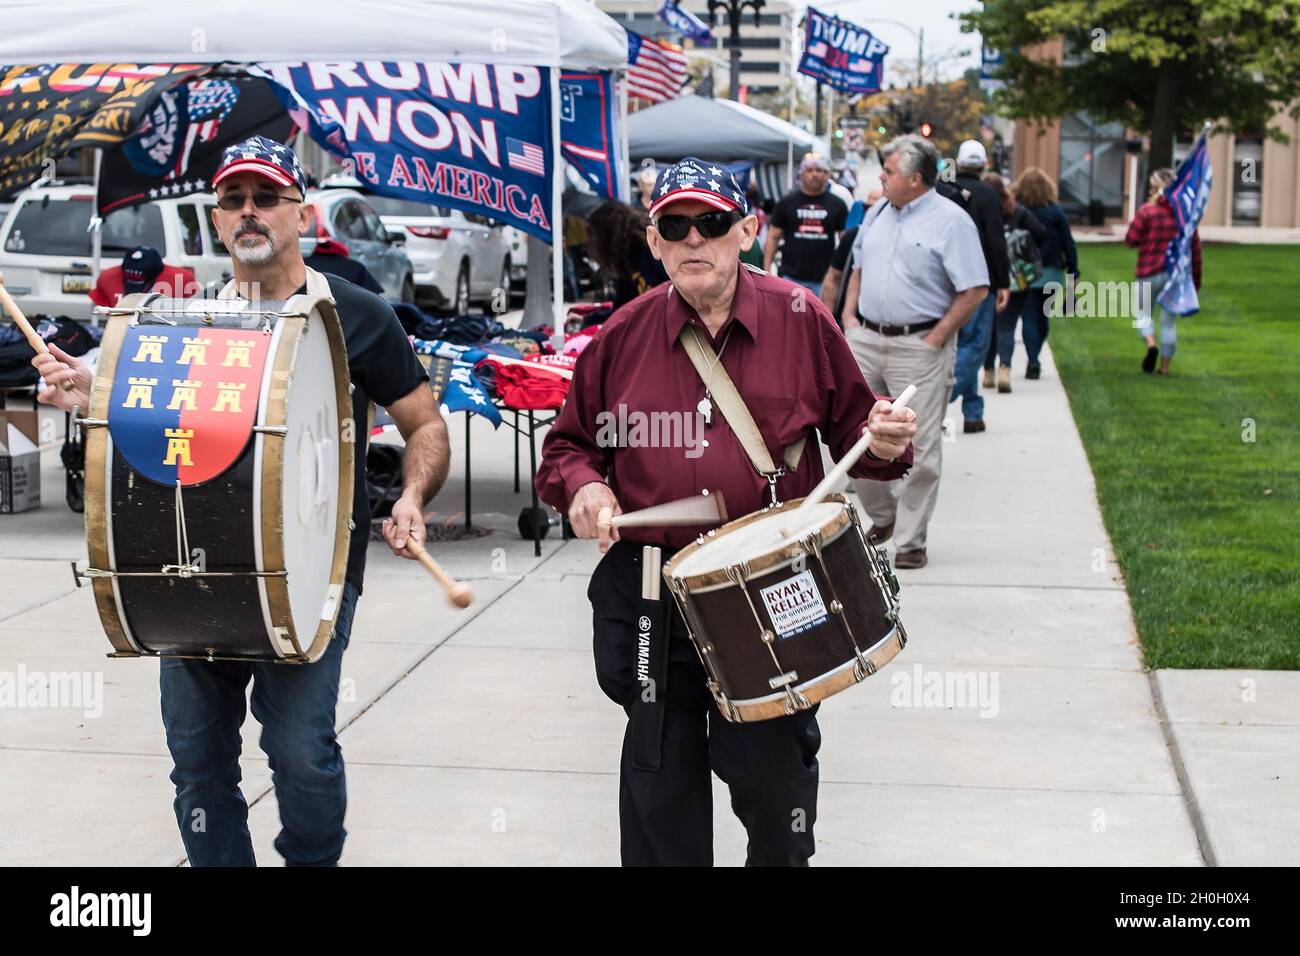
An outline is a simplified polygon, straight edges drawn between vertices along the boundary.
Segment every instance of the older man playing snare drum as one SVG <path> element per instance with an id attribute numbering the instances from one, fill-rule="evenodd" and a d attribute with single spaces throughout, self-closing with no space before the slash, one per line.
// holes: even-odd
<path id="1" fill-rule="evenodd" d="M 823 476 L 821 452 L 813 439 L 818 432 L 837 458 L 843 456 L 869 424 L 874 438 L 851 474 L 885 481 L 902 477 L 910 466 L 915 414 L 874 398 L 829 311 L 807 289 L 740 264 L 739 253 L 754 242 L 757 223 L 732 175 L 721 166 L 689 158 L 660 172 L 649 213 L 648 243 L 672 280 L 619 309 L 579 360 L 563 411 L 546 440 L 536 485 L 543 500 L 567 513 L 578 537 L 598 538 L 605 555 L 591 579 L 595 662 L 599 686 L 628 713 L 621 768 L 621 848 L 624 865 L 708 865 L 713 862 L 711 769 L 731 787 L 733 809 L 748 831 L 748 863 L 756 865 L 802 865 L 813 855 L 820 739 L 815 708 L 757 723 L 731 723 L 723 718 L 707 690 L 705 674 L 677 609 L 660 603 L 668 639 L 657 649 L 639 645 L 638 630 L 646 615 L 640 579 L 643 545 L 661 545 L 664 561 L 710 526 L 640 527 L 621 534 L 597 522 L 603 507 L 619 513 L 700 494 L 721 492 L 733 517 L 806 495 Z M 773 462 L 795 462 L 762 476 L 714 398 L 721 374 L 730 378 L 750 412 Z M 696 370 L 683 345 L 689 335 L 709 344 L 713 354 L 707 374 Z M 674 443 L 636 426 L 655 415 L 681 423 Z M 632 425 L 612 436 L 612 420 Z M 637 672 L 659 674 L 653 686 Z"/>

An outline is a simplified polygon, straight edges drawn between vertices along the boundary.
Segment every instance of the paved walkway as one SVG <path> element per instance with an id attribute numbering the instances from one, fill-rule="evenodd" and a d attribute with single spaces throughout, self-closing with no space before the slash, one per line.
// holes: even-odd
<path id="1" fill-rule="evenodd" d="M 1015 380 L 1012 396 L 989 395 L 986 434 L 956 436 L 945 448 L 945 475 L 931 534 L 929 567 L 900 574 L 910 645 L 886 670 L 824 704 L 817 864 L 1107 864 L 1300 863 L 1299 683 L 1292 673 L 1165 672 L 1153 679 L 1142 669 L 1126 596 L 1096 507 L 1093 480 L 1050 356 L 1041 381 Z M 546 540 L 539 560 L 514 531 L 515 516 L 528 495 L 511 493 L 511 438 L 474 421 L 475 519 L 494 533 L 434 549 L 440 560 L 476 588 L 473 608 L 455 612 L 440 599 L 420 569 L 372 546 L 368 578 L 344 667 L 339 718 L 349 774 L 348 864 L 617 864 L 617 797 L 622 715 L 597 689 L 592 672 L 587 581 L 598 556 L 592 542 Z M 103 673 L 105 705 L 99 718 L 64 709 L 0 708 L 0 864 L 176 865 L 183 856 L 171 813 L 170 767 L 158 714 L 156 661 L 109 661 L 89 590 L 75 591 L 67 562 L 85 557 L 80 518 L 64 508 L 55 449 L 46 452 L 45 506 L 35 513 L 0 517 L 0 672 L 96 671 Z M 276 806 L 252 719 L 245 728 L 244 781 L 259 860 L 275 865 Z M 718 862 L 741 863 L 745 840 L 719 784 L 716 803 Z M 982 700 L 930 699 L 926 687 L 969 676 L 990 695 Z M 446 516 L 464 506 L 459 472 L 435 505 Z M 455 415 L 452 439 L 459 469 L 465 419 Z"/>

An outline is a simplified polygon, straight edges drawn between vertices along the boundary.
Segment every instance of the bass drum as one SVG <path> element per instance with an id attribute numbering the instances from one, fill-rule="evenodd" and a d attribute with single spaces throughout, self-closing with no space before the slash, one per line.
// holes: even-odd
<path id="1" fill-rule="evenodd" d="M 172 300 L 149 294 L 129 296 L 109 311 L 86 429 L 86 521 L 91 577 L 100 619 L 117 656 L 152 656 L 302 663 L 318 660 L 328 645 L 342 598 L 353 502 L 354 433 L 345 342 L 332 299 L 315 295 L 295 295 L 277 312 L 260 311 L 241 301 Z"/>

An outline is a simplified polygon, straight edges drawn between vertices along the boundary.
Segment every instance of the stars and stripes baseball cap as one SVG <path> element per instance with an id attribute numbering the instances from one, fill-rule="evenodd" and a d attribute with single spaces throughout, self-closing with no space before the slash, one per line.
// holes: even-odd
<path id="1" fill-rule="evenodd" d="M 699 200 L 724 211 L 737 210 L 743 214 L 749 213 L 747 201 L 734 176 L 725 166 L 690 157 L 663 169 L 658 176 L 649 213 L 653 218 L 670 203 L 681 200 Z"/>
<path id="2" fill-rule="evenodd" d="M 211 181 L 211 187 L 215 188 L 221 181 L 231 175 L 242 172 L 250 172 L 259 174 L 279 185 L 296 187 L 304 198 L 307 190 L 305 175 L 296 156 L 291 148 L 261 135 L 256 135 L 227 147 L 223 152 L 218 168 Z"/>

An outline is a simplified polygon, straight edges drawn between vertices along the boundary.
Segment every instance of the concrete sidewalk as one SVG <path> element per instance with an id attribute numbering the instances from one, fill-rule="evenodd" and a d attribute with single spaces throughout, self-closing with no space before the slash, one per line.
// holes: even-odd
<path id="1" fill-rule="evenodd" d="M 1097 509 L 1093 481 L 1050 355 L 1040 382 L 1015 381 L 1013 395 L 988 395 L 986 434 L 956 434 L 949 444 L 927 569 L 900 573 L 909 646 L 887 669 L 824 704 L 817 864 L 1073 864 L 1300 863 L 1300 803 L 1295 776 L 1300 700 L 1295 673 L 1165 672 L 1155 681 L 1171 724 L 1163 724 L 1150 677 L 1141 666 L 1128 604 Z M 594 544 L 547 537 L 539 560 L 513 527 L 528 490 L 513 494 L 511 436 L 474 420 L 474 518 L 492 534 L 433 548 L 440 562 L 474 585 L 476 601 L 467 612 L 448 608 L 419 568 L 372 544 L 367 581 L 344 666 L 339 715 L 349 780 L 347 865 L 618 863 L 617 771 L 624 717 L 595 686 L 586 585 L 598 557 Z M 0 671 L 95 671 L 104 674 L 103 716 L 53 709 L 0 709 L 0 864 L 175 865 L 184 858 L 171 809 L 170 766 L 158 714 L 157 662 L 110 660 L 88 589 L 75 591 L 67 562 L 85 559 L 80 517 L 65 508 L 56 449 L 46 451 L 44 508 L 0 519 Z M 245 726 L 244 784 L 259 861 L 278 865 L 272 843 L 279 821 L 255 722 Z M 718 863 L 742 863 L 745 838 L 720 784 L 715 787 Z M 452 418 L 453 479 L 433 507 L 445 516 L 461 510 L 464 415 Z M 967 675 L 990 693 L 983 700 L 931 699 L 926 688 Z"/>

